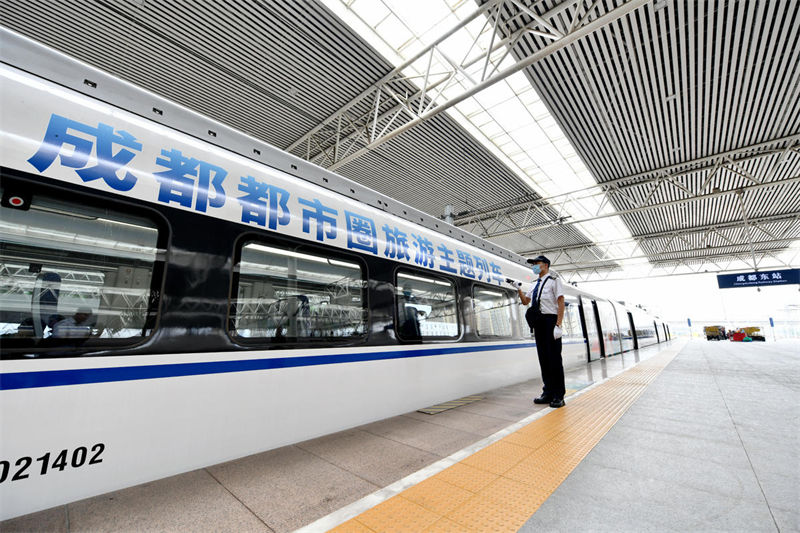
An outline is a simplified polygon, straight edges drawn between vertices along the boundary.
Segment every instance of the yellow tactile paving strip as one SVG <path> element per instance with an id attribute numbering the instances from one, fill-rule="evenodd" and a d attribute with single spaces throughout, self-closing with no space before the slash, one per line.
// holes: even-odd
<path id="1" fill-rule="evenodd" d="M 592 389 L 572 400 L 563 408 L 554 410 L 501 440 L 486 447 L 458 463 L 374 507 L 333 529 L 336 533 L 431 532 L 494 532 L 517 531 L 554 491 L 633 403 L 649 384 L 678 353 L 679 348 L 671 348 Z"/>

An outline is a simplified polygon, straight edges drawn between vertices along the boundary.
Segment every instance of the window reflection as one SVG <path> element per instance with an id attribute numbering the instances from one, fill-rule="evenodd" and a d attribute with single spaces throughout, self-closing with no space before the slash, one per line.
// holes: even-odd
<path id="1" fill-rule="evenodd" d="M 367 315 L 364 296 L 364 274 L 360 265 L 355 262 L 325 257 L 320 255 L 250 242 L 243 245 L 240 261 L 236 268 L 238 278 L 232 316 L 232 333 L 240 337 L 252 339 L 268 339 L 274 343 L 303 342 L 329 339 L 356 338 L 366 335 Z"/>
<path id="2" fill-rule="evenodd" d="M 473 307 L 475 315 L 477 334 L 482 337 L 511 337 L 513 333 L 513 301 L 506 292 L 490 290 L 475 286 L 473 290 Z"/>
<path id="3" fill-rule="evenodd" d="M 402 340 L 419 340 L 427 338 L 457 338 L 459 334 L 455 289 L 454 285 L 450 282 L 421 275 L 401 272 L 397 274 L 397 293 L 398 317 L 397 332 Z"/>
<path id="4" fill-rule="evenodd" d="M 0 333 L 7 348 L 30 346 L 46 340 L 42 346 L 55 346 L 83 339 L 131 339 L 149 335 L 154 318 L 148 309 L 155 308 L 155 301 L 151 301 L 151 286 L 156 264 L 163 260 L 163 252 L 157 248 L 159 233 L 154 221 L 110 210 L 35 195 L 28 209 L 2 208 L 0 220 Z"/>

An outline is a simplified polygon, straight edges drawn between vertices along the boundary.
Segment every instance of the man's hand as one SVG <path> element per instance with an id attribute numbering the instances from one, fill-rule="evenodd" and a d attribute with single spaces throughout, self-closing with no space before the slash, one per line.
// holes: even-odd
<path id="1" fill-rule="evenodd" d="M 558 339 L 561 338 L 563 333 L 561 327 L 560 327 L 557 325 L 556 325 L 553 332 L 554 339 Z"/>
<path id="2" fill-rule="evenodd" d="M 513 280 L 509 278 L 506 278 L 506 282 L 508 283 L 512 286 L 518 289 L 520 289 L 522 286 L 522 282 Z"/>

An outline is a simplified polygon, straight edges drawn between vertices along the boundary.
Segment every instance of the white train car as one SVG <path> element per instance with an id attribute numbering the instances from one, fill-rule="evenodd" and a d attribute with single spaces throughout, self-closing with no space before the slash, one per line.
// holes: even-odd
<path id="1" fill-rule="evenodd" d="M 316 437 L 444 401 L 535 377 L 539 372 L 533 344 L 507 277 L 527 281 L 533 276 L 521 257 L 20 36 L 0 28 L 2 63 L 0 258 L 0 520 Z M 565 367 L 583 364 L 591 357 L 591 330 L 599 341 L 610 326 L 584 313 L 588 295 L 568 286 L 564 344 Z"/>

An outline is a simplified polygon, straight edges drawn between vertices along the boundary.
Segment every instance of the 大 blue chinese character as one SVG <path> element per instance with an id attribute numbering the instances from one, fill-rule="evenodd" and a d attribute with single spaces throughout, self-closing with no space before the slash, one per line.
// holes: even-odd
<path id="1" fill-rule="evenodd" d="M 436 248 L 442 252 L 439 257 L 445 264 L 440 264 L 439 269 L 447 272 L 455 274 L 457 271 L 453 266 L 454 261 L 453 256 L 453 250 L 448 249 L 443 243 Z"/>
<path id="2" fill-rule="evenodd" d="M 489 280 L 491 282 L 496 282 L 501 286 L 505 278 L 504 277 L 500 266 L 494 263 L 490 263 L 492 274 Z"/>
<path id="3" fill-rule="evenodd" d="M 760 277 L 760 280 L 768 280 L 770 279 L 769 274 L 765 273 L 761 273 L 759 277 Z"/>
<path id="4" fill-rule="evenodd" d="M 483 280 L 490 281 L 490 271 L 488 263 L 484 258 L 478 256 L 474 256 L 477 276 L 479 280 Z"/>
<path id="5" fill-rule="evenodd" d="M 298 197 L 298 202 L 313 209 L 303 209 L 302 213 L 303 219 L 302 231 L 306 233 L 310 233 L 310 220 L 314 219 L 316 223 L 316 239 L 322 242 L 326 236 L 329 239 L 335 239 L 337 235 L 336 215 L 339 214 L 337 210 L 325 206 L 317 199 L 310 201 Z M 329 227 L 325 229 L 326 222 Z"/>
<path id="6" fill-rule="evenodd" d="M 459 273 L 464 276 L 475 279 L 475 272 L 473 266 L 472 258 L 471 254 L 466 253 L 459 250 L 457 250 L 458 257 L 459 263 Z"/>
<path id="7" fill-rule="evenodd" d="M 358 214 L 347 211 L 345 211 L 347 231 L 347 248 L 356 249 L 370 252 L 374 254 L 378 254 L 376 227 L 373 220 Z"/>
<path id="8" fill-rule="evenodd" d="M 291 219 L 291 215 L 287 204 L 290 194 L 287 190 L 262 182 L 251 176 L 242 176 L 238 188 L 247 195 L 237 198 L 242 207 L 242 222 L 247 223 L 254 222 L 261 226 L 266 226 L 268 217 L 268 227 L 274 231 L 278 225 L 288 225 Z"/>
<path id="9" fill-rule="evenodd" d="M 757 279 L 757 275 L 755 274 L 751 274 L 747 276 L 749 282 L 750 281 L 756 281 Z"/>
<path id="10" fill-rule="evenodd" d="M 435 259 L 433 246 L 433 242 L 423 236 L 418 236 L 412 233 L 412 237 L 416 240 L 412 245 L 416 248 L 414 260 L 416 264 L 432 268 L 435 266 Z"/>
<path id="11" fill-rule="evenodd" d="M 774 279 L 778 280 L 782 279 L 782 274 L 779 272 L 773 272 L 771 275 L 772 279 Z"/>
<path id="12" fill-rule="evenodd" d="M 745 275 L 740 275 L 736 277 L 736 282 L 744 282 L 745 280 Z"/>
<path id="13" fill-rule="evenodd" d="M 100 122 L 96 128 L 52 113 L 42 144 L 28 162 L 41 172 L 48 168 L 60 154 L 62 166 L 73 167 L 84 182 L 103 179 L 110 188 L 119 191 L 129 191 L 135 184 L 138 178 L 123 168 L 137 155 L 134 151 L 141 152 L 142 146 L 131 134 L 123 130 L 119 130 L 115 133 L 112 126 Z M 94 147 L 98 165 L 87 166 Z M 61 154 L 62 147 L 66 144 L 74 148 L 71 154 Z M 88 139 L 69 132 L 69 129 L 95 138 Z M 116 154 L 112 153 L 113 145 L 123 146 Z M 122 178 L 117 172 L 124 171 Z"/>
<path id="14" fill-rule="evenodd" d="M 190 157 L 183 156 L 182 151 L 175 149 L 168 150 L 162 149 L 161 156 L 156 159 L 157 164 L 168 169 L 153 174 L 160 184 L 158 201 L 166 203 L 175 202 L 185 207 L 191 208 L 196 186 L 197 192 L 194 209 L 201 212 L 206 212 L 207 206 L 218 208 L 225 204 L 226 196 L 222 183 L 227 175 L 227 171 L 215 165 Z M 215 193 L 213 197 L 208 196 L 212 187 Z"/>
<path id="15" fill-rule="evenodd" d="M 409 247 L 407 239 L 407 234 L 395 227 L 391 227 L 387 224 L 383 224 L 382 229 L 385 235 L 385 243 L 384 255 L 390 259 L 403 260 L 410 260 Z"/>

